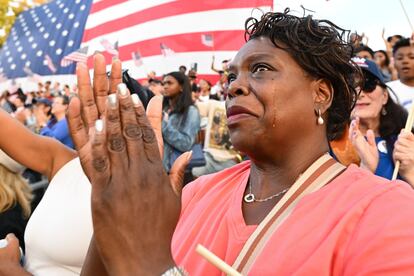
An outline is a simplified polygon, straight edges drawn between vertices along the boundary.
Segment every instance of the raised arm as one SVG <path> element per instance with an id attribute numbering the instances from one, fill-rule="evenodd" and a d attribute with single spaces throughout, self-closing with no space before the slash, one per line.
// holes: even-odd
<path id="1" fill-rule="evenodd" d="M 6 152 L 11 157 L 23 165 L 47 176 L 50 180 L 61 167 L 76 156 L 76 152 L 68 148 L 55 139 L 41 136 L 33 133 L 11 116 L 4 111 L 0 109 L 0 148 Z"/>

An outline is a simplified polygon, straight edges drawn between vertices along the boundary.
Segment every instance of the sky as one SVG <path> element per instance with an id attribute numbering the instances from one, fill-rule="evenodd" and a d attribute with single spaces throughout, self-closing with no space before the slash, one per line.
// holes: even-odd
<path id="1" fill-rule="evenodd" d="M 385 37 L 396 34 L 400 34 L 404 36 L 410 36 L 412 32 L 399 0 L 309 0 L 275 0 L 274 11 L 281 11 L 288 7 L 292 10 L 297 11 L 296 15 L 302 15 L 303 11 L 300 5 L 302 5 L 307 9 L 314 11 L 313 16 L 317 19 L 328 19 L 340 27 L 351 30 L 352 32 L 357 31 L 359 34 L 364 33 L 369 39 L 368 44 L 373 50 L 386 49 L 382 37 L 382 31 L 385 27 Z M 412 25 L 414 25 L 414 0 L 401 0 L 409 17 Z"/>

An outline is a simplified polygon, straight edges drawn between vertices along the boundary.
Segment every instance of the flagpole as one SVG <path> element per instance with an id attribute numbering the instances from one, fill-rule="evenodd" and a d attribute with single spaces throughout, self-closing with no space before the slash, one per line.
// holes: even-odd
<path id="1" fill-rule="evenodd" d="M 404 6 L 402 0 L 399 0 L 401 6 L 408 22 L 410 26 L 412 32 L 414 32 L 414 30 L 413 26 L 411 22 Z"/>

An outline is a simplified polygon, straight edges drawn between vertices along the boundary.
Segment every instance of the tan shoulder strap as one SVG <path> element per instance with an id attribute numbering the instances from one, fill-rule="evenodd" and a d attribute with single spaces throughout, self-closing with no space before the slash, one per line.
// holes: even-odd
<path id="1" fill-rule="evenodd" d="M 337 162 L 328 154 L 325 154 L 314 162 L 295 182 L 289 190 L 275 206 L 260 224 L 246 242 L 242 250 L 233 265 L 233 267 L 244 275 L 247 275 L 255 261 L 262 251 L 267 243 L 278 228 L 288 217 L 296 205 L 304 196 L 320 189 L 332 180 L 339 174 L 345 170 L 345 167 Z"/>

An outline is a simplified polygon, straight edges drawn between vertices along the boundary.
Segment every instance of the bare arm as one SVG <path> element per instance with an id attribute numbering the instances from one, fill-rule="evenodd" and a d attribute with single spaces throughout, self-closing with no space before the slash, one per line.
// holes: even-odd
<path id="1" fill-rule="evenodd" d="M 219 71 L 221 70 L 219 70 L 214 67 L 215 60 L 215 56 L 212 57 L 211 70 L 217 73 L 221 72 Z"/>
<path id="2" fill-rule="evenodd" d="M 68 148 L 55 139 L 40 136 L 33 133 L 4 111 L 0 109 L 0 148 L 6 152 L 11 157 L 23 165 L 47 176 L 50 180 L 61 167 L 76 156 L 76 152 Z"/>

